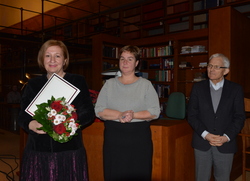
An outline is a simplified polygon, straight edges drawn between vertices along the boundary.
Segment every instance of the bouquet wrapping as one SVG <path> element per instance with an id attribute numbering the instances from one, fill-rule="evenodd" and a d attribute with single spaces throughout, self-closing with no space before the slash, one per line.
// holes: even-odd
<path id="1" fill-rule="evenodd" d="M 64 97 L 55 99 L 52 95 L 51 99 L 44 103 L 37 105 L 37 109 L 34 113 L 33 119 L 37 120 L 39 123 L 43 125 L 43 126 L 39 129 L 44 131 L 57 142 L 64 143 L 69 141 L 74 137 L 72 136 L 77 135 L 76 130 L 80 128 L 80 125 L 78 124 L 76 110 L 73 105 L 68 104 L 65 99 Z"/>

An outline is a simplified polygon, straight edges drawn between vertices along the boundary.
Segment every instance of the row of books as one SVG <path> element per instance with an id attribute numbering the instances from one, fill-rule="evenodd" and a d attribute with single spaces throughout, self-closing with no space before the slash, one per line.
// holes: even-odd
<path id="1" fill-rule="evenodd" d="M 153 57 L 166 56 L 173 55 L 174 51 L 173 52 L 173 47 L 170 42 L 170 45 L 158 47 L 152 47 L 142 48 L 141 51 L 141 55 L 142 59 L 144 56 L 145 58 L 149 57 Z"/>
<path id="2" fill-rule="evenodd" d="M 168 97 L 170 93 L 170 85 L 155 84 L 153 84 L 154 87 L 157 93 L 159 98 L 168 98 Z"/>
<path id="3" fill-rule="evenodd" d="M 114 58 L 118 58 L 119 48 L 117 47 L 104 46 L 103 49 L 103 56 L 106 57 Z"/>
<path id="4" fill-rule="evenodd" d="M 159 71 L 155 71 L 155 81 L 160 81 L 169 82 L 173 80 L 173 71 L 171 70 L 157 70 Z"/>
<path id="5" fill-rule="evenodd" d="M 174 67 L 174 59 L 166 58 L 161 58 L 160 62 L 161 60 L 160 64 L 160 68 L 169 69 L 173 69 Z"/>
<path id="6" fill-rule="evenodd" d="M 181 54 L 194 53 L 202 52 L 206 52 L 205 47 L 206 46 L 200 45 L 196 45 L 192 46 L 182 46 L 181 49 Z"/>
<path id="7" fill-rule="evenodd" d="M 103 62 L 103 70 L 105 71 L 106 70 L 113 69 L 117 69 L 118 71 L 118 64 L 115 64 L 107 62 Z"/>

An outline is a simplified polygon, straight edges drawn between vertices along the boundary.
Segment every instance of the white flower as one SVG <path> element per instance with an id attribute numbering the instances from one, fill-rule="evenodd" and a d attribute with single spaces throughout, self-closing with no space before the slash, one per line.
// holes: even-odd
<path id="1" fill-rule="evenodd" d="M 52 116 L 55 116 L 57 113 L 58 112 L 54 109 L 53 108 L 50 112 Z"/>
<path id="2" fill-rule="evenodd" d="M 72 130 L 70 134 L 70 136 L 74 135 L 75 134 L 75 130 Z"/>
<path id="3" fill-rule="evenodd" d="M 48 117 L 52 117 L 52 115 L 50 111 L 47 115 Z"/>
<path id="4" fill-rule="evenodd" d="M 67 108 L 68 108 L 67 113 L 70 114 L 71 114 L 72 111 L 74 111 L 74 107 L 68 104 L 66 104 Z"/>
<path id="5" fill-rule="evenodd" d="M 74 122 L 70 122 L 68 126 L 70 129 L 71 127 L 71 131 L 70 136 L 75 134 L 75 132 L 77 129 L 77 127 L 75 123 Z"/>
<path id="6" fill-rule="evenodd" d="M 54 123 L 56 125 L 57 125 L 61 123 L 66 120 L 66 116 L 64 115 L 58 114 L 55 116 Z"/>
<path id="7" fill-rule="evenodd" d="M 62 121 L 58 119 L 54 119 L 53 123 L 54 121 L 54 125 L 59 125 Z"/>
<path id="8" fill-rule="evenodd" d="M 55 119 L 59 120 L 64 121 L 66 120 L 66 116 L 61 114 L 57 114 L 55 117 Z"/>

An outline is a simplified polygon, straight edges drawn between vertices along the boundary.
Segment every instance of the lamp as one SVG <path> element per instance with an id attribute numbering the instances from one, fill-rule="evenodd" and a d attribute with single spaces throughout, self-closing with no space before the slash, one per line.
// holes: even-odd
<path id="1" fill-rule="evenodd" d="M 31 79 L 31 77 L 29 73 L 25 73 L 25 77 L 28 79 Z"/>
<path id="2" fill-rule="evenodd" d="M 22 86 L 21 90 L 22 90 L 28 82 L 27 80 L 26 82 L 22 80 L 19 80 L 19 83 L 24 85 Z M 29 73 L 25 73 L 25 77 L 28 79 L 31 79 L 31 77 Z"/>
<path id="3" fill-rule="evenodd" d="M 119 66 L 114 66 L 116 67 L 112 67 L 108 69 L 101 73 L 102 75 L 109 76 L 121 76 L 121 73 L 118 67 Z"/>
<path id="4" fill-rule="evenodd" d="M 101 73 L 102 75 L 109 76 L 119 76 L 120 77 L 121 76 L 121 72 L 119 68 L 116 66 L 114 67 L 113 67 L 109 69 L 108 69 Z M 137 71 L 136 69 L 135 74 L 139 73 L 138 69 Z"/>
<path id="5" fill-rule="evenodd" d="M 23 80 L 19 80 L 19 83 L 24 85 L 22 86 L 21 90 L 22 92 L 22 90 L 28 82 L 24 82 Z"/>

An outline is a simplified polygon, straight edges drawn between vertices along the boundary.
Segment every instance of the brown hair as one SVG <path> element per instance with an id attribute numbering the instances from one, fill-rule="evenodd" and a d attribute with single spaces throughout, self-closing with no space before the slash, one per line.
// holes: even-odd
<path id="1" fill-rule="evenodd" d="M 137 46 L 127 45 L 123 47 L 120 49 L 119 56 L 120 59 L 121 54 L 126 51 L 130 52 L 131 53 L 135 56 L 137 62 L 137 59 L 139 62 L 140 58 L 140 50 Z"/>
<path id="2" fill-rule="evenodd" d="M 38 64 L 41 69 L 45 69 L 44 66 L 44 60 L 45 52 L 49 47 L 54 46 L 58 46 L 62 49 L 63 53 L 64 59 L 66 59 L 66 61 L 63 67 L 63 70 L 66 70 L 69 64 L 69 55 L 68 50 L 66 46 L 62 41 L 56 40 L 49 40 L 45 42 L 40 49 L 38 55 L 38 59 L 37 57 Z"/>

